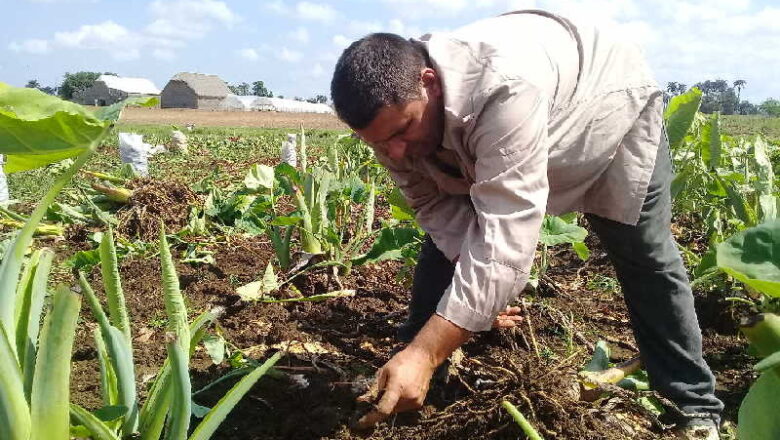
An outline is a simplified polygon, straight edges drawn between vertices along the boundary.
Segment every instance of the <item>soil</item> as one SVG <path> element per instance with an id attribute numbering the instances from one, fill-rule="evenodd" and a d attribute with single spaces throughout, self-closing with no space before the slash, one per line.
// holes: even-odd
<path id="1" fill-rule="evenodd" d="M 484 332 L 465 345 L 446 373 L 437 374 L 422 411 L 395 416 L 368 433 L 349 428 L 368 407 L 355 401 L 395 347 L 395 329 L 405 318 L 409 292 L 396 278 L 403 266 L 396 261 L 357 269 L 340 279 L 344 288 L 356 290 L 356 296 L 309 303 L 266 304 L 242 302 L 235 292 L 238 286 L 260 278 L 274 251 L 264 237 L 230 236 L 228 242 L 212 242 L 205 246 L 214 253 L 215 264 L 177 264 L 179 279 L 192 317 L 216 306 L 224 308 L 217 329 L 236 351 L 260 362 L 269 357 L 274 345 L 298 341 L 310 343 L 285 355 L 276 367 L 277 374 L 264 376 L 231 412 L 213 438 L 220 439 L 524 439 L 520 430 L 500 405 L 502 400 L 513 402 L 546 439 L 646 439 L 673 438 L 665 426 L 642 408 L 633 392 L 619 392 L 593 403 L 578 400 L 576 373 L 591 357 L 592 344 L 599 339 L 608 340 L 614 361 L 623 361 L 637 354 L 628 321 L 626 308 L 619 293 L 589 282 L 598 277 L 615 277 L 612 268 L 594 236 L 587 238 L 593 256 L 584 264 L 568 249 L 555 250 L 546 281 L 537 295 L 524 295 L 525 321 L 519 328 Z M 704 336 L 704 353 L 718 380 L 717 394 L 726 404 L 725 419 L 735 422 L 738 406 L 754 377 L 750 367 L 755 361 L 745 354 L 744 342 L 736 335 L 736 321 L 746 310 L 731 308 L 716 297 L 696 294 Z M 147 385 L 165 358 L 163 339 L 165 316 L 160 289 L 159 260 L 130 258 L 121 262 L 120 271 L 134 330 L 136 372 L 139 382 Z M 90 313 L 84 305 L 73 361 L 72 398 L 91 410 L 101 405 Z M 226 362 L 215 366 L 200 347 L 191 362 L 194 391 L 231 371 Z M 336 280 L 321 271 L 297 278 L 294 284 L 306 296 L 337 289 Z M 236 382 L 232 379 L 194 397 L 199 405 L 212 406 Z M 91 283 L 102 296 L 99 270 L 90 273 Z M 139 387 L 141 399 L 145 398 L 145 386 Z"/>
<path id="2" fill-rule="evenodd" d="M 194 124 L 198 126 L 252 127 L 275 128 L 299 128 L 302 124 L 309 129 L 323 129 L 346 130 L 347 126 L 338 120 L 335 115 L 306 113 L 258 112 L 218 111 L 187 109 L 169 109 L 130 107 L 123 110 L 121 122 L 126 123 L 166 125 L 179 125 Z"/>
<path id="3" fill-rule="evenodd" d="M 190 206 L 199 201 L 197 195 L 184 183 L 173 181 L 164 181 L 149 179 L 140 179 L 129 182 L 128 188 L 133 192 L 128 204 L 117 211 L 116 215 L 119 222 L 116 232 L 129 238 L 150 241 L 156 240 L 159 236 L 160 222 L 164 222 L 168 234 L 177 232 L 188 223 L 190 210 Z"/>

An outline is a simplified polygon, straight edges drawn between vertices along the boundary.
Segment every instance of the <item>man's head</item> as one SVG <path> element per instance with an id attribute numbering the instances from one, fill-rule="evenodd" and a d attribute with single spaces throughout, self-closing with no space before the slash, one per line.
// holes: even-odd
<path id="1" fill-rule="evenodd" d="M 368 143 L 394 160 L 407 156 L 423 156 L 431 153 L 441 142 L 443 126 L 442 88 L 438 73 L 432 68 L 427 52 L 422 44 L 410 41 L 394 34 L 379 33 L 369 35 L 351 44 L 338 59 L 331 85 L 331 95 L 337 115 L 351 127 Z"/>

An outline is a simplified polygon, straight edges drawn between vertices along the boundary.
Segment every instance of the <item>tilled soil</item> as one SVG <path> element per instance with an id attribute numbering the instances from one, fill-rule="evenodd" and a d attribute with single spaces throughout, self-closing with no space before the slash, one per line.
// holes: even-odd
<path id="1" fill-rule="evenodd" d="M 357 290 L 356 296 L 313 303 L 264 304 L 242 302 L 235 292 L 236 287 L 259 278 L 274 251 L 262 238 L 231 236 L 229 242 L 210 245 L 216 264 L 178 264 L 179 278 L 192 318 L 201 311 L 219 306 L 225 309 L 219 321 L 219 331 L 236 348 L 261 362 L 274 351 L 271 346 L 297 341 L 310 343 L 285 355 L 277 365 L 278 374 L 263 377 L 223 422 L 214 439 L 523 439 L 521 431 L 499 404 L 509 399 L 547 439 L 652 439 L 672 437 L 637 401 L 635 394 L 626 391 L 592 403 L 578 401 L 576 374 L 591 356 L 592 344 L 605 338 L 613 349 L 613 360 L 622 361 L 637 354 L 621 294 L 587 282 L 597 276 L 615 276 L 595 238 L 588 238 L 593 257 L 583 264 L 568 250 L 555 251 L 547 282 L 537 295 L 524 295 L 525 321 L 519 328 L 482 333 L 463 347 L 446 374 L 437 374 L 424 408 L 418 413 L 397 415 L 370 432 L 358 432 L 349 428 L 367 406 L 355 402 L 376 370 L 386 362 L 395 345 L 395 330 L 405 317 L 409 291 L 395 278 L 402 266 L 396 262 L 354 269 L 352 274 L 341 279 L 344 288 Z M 127 259 L 120 268 L 134 331 L 136 371 L 139 381 L 148 384 L 166 356 L 163 341 L 165 316 L 160 289 L 159 260 Z M 743 310 L 732 309 L 713 297 L 696 297 L 705 337 L 704 352 L 719 381 L 717 393 L 727 403 L 726 420 L 736 421 L 736 409 L 753 378 L 748 358 L 732 324 Z M 97 362 L 93 347 L 90 313 L 84 306 L 75 349 L 72 392 L 76 401 L 92 410 L 100 406 Z M 230 371 L 226 363 L 216 367 L 200 349 L 192 359 L 193 390 L 200 388 Z M 305 296 L 338 288 L 325 273 L 314 273 L 296 280 L 296 285 Z M 235 381 L 228 381 L 194 397 L 199 405 L 212 406 Z M 93 285 L 100 291 L 100 274 L 97 269 L 90 274 Z M 143 385 L 139 391 L 142 399 L 146 395 Z"/>
<path id="2" fill-rule="evenodd" d="M 185 109 L 164 109 L 129 107 L 122 112 L 121 122 L 126 123 L 165 125 L 177 125 L 194 124 L 198 126 L 251 127 L 274 128 L 298 128 L 302 125 L 310 129 L 323 129 L 346 130 L 347 126 L 338 120 L 335 115 L 325 114 L 273 112 L 258 112 L 220 111 Z"/>

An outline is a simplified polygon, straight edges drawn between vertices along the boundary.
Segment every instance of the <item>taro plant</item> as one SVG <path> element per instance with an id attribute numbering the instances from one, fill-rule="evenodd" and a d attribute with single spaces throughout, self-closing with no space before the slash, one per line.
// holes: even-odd
<path id="1" fill-rule="evenodd" d="M 17 89 L 0 82 L 0 153 L 8 156 L 6 171 L 10 173 L 32 169 L 71 157 L 77 157 L 56 179 L 5 251 L 0 266 L 0 396 L 0 438 L 12 440 L 43 439 L 69 439 L 69 397 L 70 357 L 81 298 L 64 287 L 59 287 L 53 296 L 51 309 L 45 314 L 43 328 L 39 327 L 44 304 L 52 253 L 46 250 L 35 251 L 25 265 L 25 257 L 34 233 L 47 209 L 61 189 L 96 150 L 121 112 L 125 102 L 91 113 L 79 105 L 67 102 L 32 89 Z"/>
<path id="2" fill-rule="evenodd" d="M 161 263 L 163 299 L 168 320 L 166 338 L 168 357 L 157 374 L 150 388 L 147 400 L 140 408 L 136 394 L 132 340 L 129 333 L 129 321 L 118 271 L 117 256 L 111 232 L 105 233 L 100 246 L 101 265 L 108 308 L 107 315 L 83 273 L 79 274 L 80 283 L 98 325 L 94 334 L 100 367 L 102 397 L 104 407 L 94 414 L 75 404 L 71 404 L 71 415 L 80 425 L 77 431 L 98 440 L 114 439 L 137 436 L 145 440 L 157 440 L 164 434 L 166 439 L 186 439 L 189 431 L 193 407 L 189 374 L 189 360 L 196 347 L 204 339 L 206 326 L 216 318 L 215 312 L 205 312 L 188 324 L 187 312 L 165 233 L 161 226 L 159 245 Z M 209 438 L 236 404 L 249 390 L 283 355 L 278 353 L 243 378 L 212 408 L 199 408 L 206 411 L 204 419 L 188 438 L 200 440 Z M 112 414 L 101 419 L 100 414 Z"/>

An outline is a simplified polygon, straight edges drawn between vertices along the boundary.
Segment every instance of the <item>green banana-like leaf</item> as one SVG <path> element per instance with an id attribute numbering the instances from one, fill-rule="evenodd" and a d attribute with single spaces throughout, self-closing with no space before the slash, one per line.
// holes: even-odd
<path id="1" fill-rule="evenodd" d="M 0 154 L 8 154 L 5 171 L 9 173 L 30 169 L 77 155 L 89 148 L 96 138 L 100 137 L 110 122 L 101 120 L 83 106 L 51 96 L 32 88 L 16 88 L 0 82 Z"/>
<path id="2" fill-rule="evenodd" d="M 216 430 L 228 414 L 251 388 L 282 356 L 283 352 L 278 352 L 250 373 L 248 374 L 224 395 L 214 407 L 209 411 L 190 437 L 189 440 L 209 440 Z"/>
<path id="3" fill-rule="evenodd" d="M 383 228 L 379 233 L 372 246 L 366 254 L 351 261 L 353 265 L 371 264 L 386 260 L 401 259 L 403 256 L 402 252 L 405 246 L 412 244 L 422 239 L 420 230 L 413 228 Z"/>
<path id="4" fill-rule="evenodd" d="M 94 329 L 93 339 L 94 339 L 100 368 L 101 394 L 104 406 L 108 406 L 117 405 L 119 401 L 117 378 L 110 361 L 110 358 L 100 327 Z"/>
<path id="5" fill-rule="evenodd" d="M 98 119 L 112 123 L 118 121 L 124 108 L 128 106 L 153 107 L 159 104 L 159 98 L 155 97 L 145 97 L 142 96 L 138 97 L 131 97 L 107 107 L 103 107 L 94 112 L 94 114 Z"/>
<path id="6" fill-rule="evenodd" d="M 112 230 L 109 225 L 108 231 L 103 234 L 99 247 L 99 253 L 101 261 L 101 272 L 106 295 L 109 314 L 111 324 L 122 332 L 128 343 L 131 343 L 131 332 L 129 319 L 119 273 L 117 255 Z"/>
<path id="7" fill-rule="evenodd" d="M 81 300 L 79 296 L 69 291 L 67 287 L 60 286 L 54 295 L 53 306 L 45 318 L 38 350 L 31 399 L 31 419 L 36 422 L 32 424 L 31 440 L 55 439 L 69 439 L 70 360 Z"/>
<path id="8" fill-rule="evenodd" d="M 183 346 L 187 341 L 179 341 L 177 336 L 173 332 L 169 332 L 166 336 L 168 339 L 167 348 L 169 361 L 171 366 L 172 392 L 173 396 L 169 416 L 168 431 L 166 435 L 166 439 L 171 440 L 186 440 L 191 416 L 191 385 L 189 374 L 188 356 L 186 351 Z"/>
<path id="9" fill-rule="evenodd" d="M 148 397 L 141 410 L 140 424 L 141 440 L 158 440 L 161 436 L 165 420 L 169 410 L 172 398 L 171 383 L 171 367 L 170 360 L 166 359 L 152 384 Z M 209 311 L 201 314 L 190 324 L 190 354 L 193 353 L 204 334 L 203 329 L 217 318 L 217 313 Z"/>
<path id="10" fill-rule="evenodd" d="M 189 351 L 190 333 L 185 302 L 180 290 L 180 284 L 165 233 L 164 225 L 161 221 L 160 226 L 159 246 L 162 274 L 163 291 L 166 313 L 168 316 L 168 330 L 176 334 L 177 339 L 185 352 L 185 356 Z"/>
<path id="11" fill-rule="evenodd" d="M 548 246 L 552 246 L 567 243 L 572 244 L 584 241 L 587 236 L 587 230 L 571 222 L 566 222 L 563 218 L 556 216 L 546 215 L 542 223 L 539 241 Z"/>
<path id="12" fill-rule="evenodd" d="M 244 179 L 244 184 L 246 188 L 254 191 L 262 189 L 272 189 L 275 178 L 275 170 L 271 166 L 260 164 L 256 164 L 248 171 Z"/>
<path id="13" fill-rule="evenodd" d="M 93 440 L 119 440 L 119 437 L 109 428 L 107 424 L 85 409 L 75 404 L 70 404 L 70 414 L 72 418 L 89 430 Z"/>
<path id="14" fill-rule="evenodd" d="M 24 289 L 22 294 L 17 296 L 17 323 L 16 338 L 18 359 L 23 372 L 26 396 L 30 396 L 35 368 L 36 349 L 39 333 L 41 316 L 47 291 L 48 278 L 54 253 L 46 248 L 35 252 L 29 263 L 32 267 L 29 281 Z"/>
<path id="15" fill-rule="evenodd" d="M 664 114 L 667 134 L 670 146 L 672 150 L 676 149 L 682 142 L 691 126 L 701 103 L 702 93 L 698 88 L 692 88 L 690 91 L 672 98 Z"/>
<path id="16" fill-rule="evenodd" d="M 763 373 L 751 387 L 744 399 L 739 409 L 738 439 L 775 439 L 780 438 L 780 419 L 777 415 L 777 397 L 780 393 L 780 374 L 772 370 Z"/>
<path id="17" fill-rule="evenodd" d="M 111 325 L 96 296 L 83 274 L 79 272 L 79 280 L 82 291 L 87 298 L 88 302 L 101 331 L 110 360 L 112 370 L 116 377 L 117 391 L 117 402 L 128 409 L 122 425 L 122 431 L 126 436 L 134 433 L 138 425 L 138 410 L 133 356 L 131 344 L 120 330 Z"/>
<path id="18" fill-rule="evenodd" d="M 700 150 L 702 159 L 705 165 L 708 169 L 713 170 L 719 166 L 720 162 L 722 146 L 721 140 L 719 119 L 719 115 L 716 111 L 711 117 L 709 122 L 703 127 L 700 145 Z"/>
<path id="19" fill-rule="evenodd" d="M 736 279 L 758 291 L 773 297 L 780 297 L 780 221 L 776 220 L 743 230 L 717 246 L 716 260 L 719 268 Z"/>
<path id="20" fill-rule="evenodd" d="M 21 372 L 15 356 L 13 348 L 3 327 L 0 325 L 0 438 L 11 440 L 28 440 L 31 430 L 30 413 L 25 396 Z"/>

